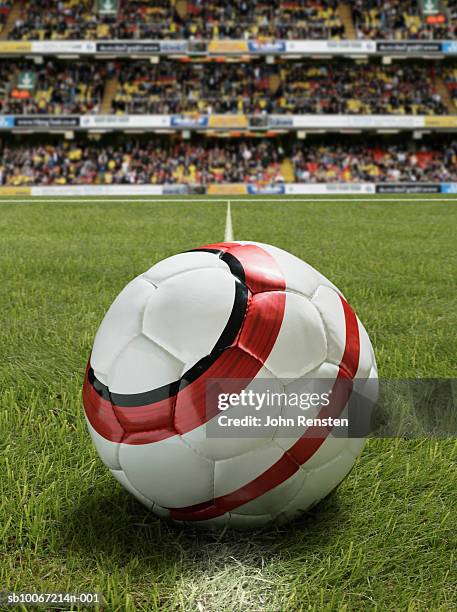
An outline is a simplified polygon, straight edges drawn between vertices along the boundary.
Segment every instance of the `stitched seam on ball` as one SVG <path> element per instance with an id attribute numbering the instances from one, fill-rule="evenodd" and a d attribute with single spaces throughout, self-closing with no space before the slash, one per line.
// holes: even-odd
<path id="1" fill-rule="evenodd" d="M 213 270 L 221 270 L 233 277 L 227 265 L 224 266 L 204 266 L 181 271 L 177 272 L 158 281 L 149 280 L 145 275 L 149 272 L 144 273 L 139 277 L 153 285 L 158 289 L 161 287 L 159 286 L 169 280 L 174 279 L 179 276 L 183 275 L 202 271 Z M 219 257 L 219 261 L 224 263 Z"/>

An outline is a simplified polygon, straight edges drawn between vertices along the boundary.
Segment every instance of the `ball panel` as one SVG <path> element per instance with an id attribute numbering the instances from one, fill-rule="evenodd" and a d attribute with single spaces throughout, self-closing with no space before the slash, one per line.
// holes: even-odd
<path id="1" fill-rule="evenodd" d="M 299 494 L 288 504 L 281 511 L 292 518 L 299 514 L 304 512 L 316 504 L 324 498 L 334 489 L 339 485 L 349 472 L 355 463 L 355 459 L 352 453 L 347 449 L 343 449 L 341 453 L 331 461 L 322 466 L 308 472 L 304 485 Z"/>
<path id="2" fill-rule="evenodd" d="M 230 526 L 240 530 L 247 530 L 260 529 L 268 524 L 272 521 L 272 516 L 269 514 L 252 516 L 254 515 L 243 515 L 239 514 L 235 513 L 231 513 L 230 520 Z"/>
<path id="3" fill-rule="evenodd" d="M 185 507 L 207 501 L 213 497 L 213 477 L 214 463 L 198 455 L 183 442 L 178 435 L 164 440 L 150 444 L 137 445 L 121 444 L 119 451 L 119 462 L 129 481 L 142 495 L 166 508 Z"/>
<path id="4" fill-rule="evenodd" d="M 127 343 L 116 358 L 108 372 L 108 385 L 111 393 L 122 394 L 136 394 L 146 392 L 171 383 L 179 379 L 183 372 L 184 364 L 142 334 Z"/>
<path id="5" fill-rule="evenodd" d="M 286 301 L 283 319 L 277 339 L 266 361 L 265 365 L 271 372 L 285 383 L 292 379 L 296 379 L 308 373 L 319 365 L 325 360 L 327 353 L 327 341 L 322 321 L 316 309 L 308 299 L 300 295 L 286 292 Z"/>
<path id="6" fill-rule="evenodd" d="M 237 508 L 233 511 L 238 515 L 248 515 L 255 516 L 265 514 L 275 515 L 280 513 L 286 505 L 292 501 L 299 493 L 305 485 L 306 474 L 303 470 L 299 469 L 293 475 L 284 482 L 261 496 Z"/>
<path id="7" fill-rule="evenodd" d="M 230 512 L 212 519 L 196 522 L 176 521 L 176 522 L 189 525 L 200 529 L 207 530 L 222 529 L 226 527 L 230 524 L 231 518 Z"/>
<path id="8" fill-rule="evenodd" d="M 317 309 L 321 316 L 326 334 L 327 338 L 327 360 L 339 365 L 343 356 L 346 342 L 346 323 L 344 309 L 339 294 L 329 287 L 323 286 L 319 286 L 315 294 L 312 299 L 312 303 Z"/>
<path id="9" fill-rule="evenodd" d="M 235 279 L 231 274 L 219 269 L 207 269 L 185 272 L 164 280 L 149 301 L 144 314 L 143 327 L 144 334 L 163 347 L 187 365 L 193 364 L 210 353 L 227 325 L 234 305 L 235 291 Z"/>
<path id="10" fill-rule="evenodd" d="M 114 301 L 105 316 L 96 334 L 91 359 L 92 368 L 97 372 L 107 374 L 115 358 L 126 344 L 132 340 L 141 332 L 144 309 L 148 300 L 156 290 L 151 284 L 141 278 L 137 277 L 127 285 Z"/>
<path id="11" fill-rule="evenodd" d="M 324 465 L 334 460 L 344 451 L 349 447 L 349 439 L 344 437 L 336 437 L 330 434 L 328 436 L 320 447 L 309 460 L 304 463 L 302 467 L 307 471 L 318 469 Z"/>
<path id="12" fill-rule="evenodd" d="M 270 444 L 254 450 L 254 451 L 238 456 L 223 460 L 216 461 L 214 473 L 214 496 L 217 497 L 223 496 L 238 490 L 258 477 L 279 460 L 283 453 L 277 446 Z"/>
<path id="13" fill-rule="evenodd" d="M 210 268 L 219 269 L 229 273 L 229 267 L 215 254 L 197 251 L 190 251 L 192 252 L 181 253 L 165 259 L 157 263 L 144 273 L 142 276 L 158 286 L 164 281 L 172 277 L 186 272 Z"/>
<path id="14" fill-rule="evenodd" d="M 356 460 L 362 452 L 363 449 L 367 441 L 365 438 L 350 438 L 348 441 L 347 450 L 352 453 Z"/>
<path id="15" fill-rule="evenodd" d="M 376 361 L 372 345 L 365 328 L 359 319 L 357 319 L 358 323 L 360 340 L 360 350 L 359 365 L 356 377 L 359 378 L 369 378 L 373 367 L 376 371 L 376 378 L 377 376 L 377 370 Z"/>
<path id="16" fill-rule="evenodd" d="M 125 489 L 131 494 L 139 501 L 149 509 L 152 509 L 154 503 L 149 499 L 141 494 L 138 490 L 133 487 L 127 478 L 123 470 L 119 470 L 111 469 L 112 474 L 121 485 Z"/>

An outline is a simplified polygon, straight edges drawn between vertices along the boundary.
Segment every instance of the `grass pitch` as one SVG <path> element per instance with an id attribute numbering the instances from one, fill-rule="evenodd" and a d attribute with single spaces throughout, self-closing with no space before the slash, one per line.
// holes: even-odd
<path id="1" fill-rule="evenodd" d="M 159 522 L 118 486 L 98 459 L 85 427 L 80 396 L 85 363 L 97 328 L 108 306 L 127 281 L 167 255 L 224 238 L 225 208 L 223 204 L 201 201 L 154 203 L 67 202 L 48 203 L 0 204 L 0 353 L 1 504 L 0 509 L 0 591 L 100 591 L 110 611 L 190 610 L 218 612 L 240 610 L 454 610 L 457 606 L 456 550 L 457 480 L 457 442 L 453 439 L 436 441 L 370 440 L 355 468 L 339 489 L 299 522 L 281 530 L 274 528 L 255 534 L 208 534 Z M 457 360 L 456 263 L 457 202 L 420 202 L 409 203 L 340 201 L 311 203 L 270 201 L 232 202 L 235 238 L 269 242 L 292 252 L 319 269 L 341 288 L 370 332 L 382 377 L 455 377 Z"/>

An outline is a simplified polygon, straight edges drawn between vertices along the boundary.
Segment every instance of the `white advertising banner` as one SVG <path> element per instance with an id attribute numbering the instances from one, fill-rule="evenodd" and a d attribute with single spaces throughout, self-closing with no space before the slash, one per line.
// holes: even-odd
<path id="1" fill-rule="evenodd" d="M 80 41 L 33 41 L 31 44 L 31 51 L 35 54 L 47 54 L 51 55 L 56 54 L 96 54 L 96 45 L 95 41 L 90 41 L 82 40 Z"/>
<path id="2" fill-rule="evenodd" d="M 307 115 L 293 116 L 293 127 L 299 129 L 313 128 L 314 129 L 413 129 L 425 127 L 425 116 L 401 115 L 328 115 Z M 285 118 L 281 116 L 270 116 L 270 125 L 273 125 Z"/>
<path id="3" fill-rule="evenodd" d="M 330 195 L 334 194 L 338 195 L 351 194 L 356 194 L 360 195 L 367 194 L 374 194 L 376 191 L 376 186 L 372 183 L 332 183 L 328 184 L 318 183 L 290 183 L 285 185 L 285 194 L 290 195 Z"/>
<path id="4" fill-rule="evenodd" d="M 384 40 L 380 41 L 368 40 L 278 40 L 251 39 L 171 40 L 101 39 L 90 40 L 0 41 L 0 55 L 78 55 L 141 56 L 145 57 L 157 55 L 221 56 L 270 55 L 300 55 L 304 56 L 321 55 L 353 56 L 382 55 L 397 57 L 421 57 L 425 56 L 438 57 L 457 54 L 457 41 L 453 40 Z"/>
<path id="5" fill-rule="evenodd" d="M 80 127 L 84 129 L 117 129 L 140 128 L 169 128 L 171 124 L 171 116 L 167 115 L 142 115 L 87 115 L 81 116 Z"/>
<path id="6" fill-rule="evenodd" d="M 344 55 L 361 54 L 371 54 L 376 53 L 376 42 L 367 40 L 345 40 L 339 41 L 317 40 L 310 41 L 306 40 L 286 41 L 285 53 L 290 54 L 340 54 Z"/>
<path id="7" fill-rule="evenodd" d="M 42 197 L 89 196 L 97 197 L 106 196 L 130 197 L 139 196 L 154 196 L 169 195 L 172 200 L 173 195 L 181 197 L 187 193 L 187 185 L 69 185 L 63 186 L 32 187 L 30 191 L 32 196 Z M 340 183 L 329 184 L 317 183 L 289 183 L 259 187 L 255 189 L 246 189 L 243 194 L 270 196 L 293 195 L 317 195 L 372 194 L 376 193 L 376 184 L 362 183 L 358 184 Z M 226 196 L 231 196 L 230 185 L 225 183 L 223 192 Z M 241 195 L 238 185 L 234 185 L 233 195 Z M 222 195 L 220 192 L 212 195 Z"/>
<path id="8" fill-rule="evenodd" d="M 162 185 L 69 185 L 65 186 L 31 187 L 31 196 L 46 196 L 50 197 L 71 196 L 137 196 L 150 195 L 154 196 L 159 195 L 163 195 L 166 187 Z"/>

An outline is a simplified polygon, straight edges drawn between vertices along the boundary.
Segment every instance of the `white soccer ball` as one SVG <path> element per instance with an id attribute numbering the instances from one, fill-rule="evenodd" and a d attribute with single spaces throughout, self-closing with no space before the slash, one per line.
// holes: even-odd
<path id="1" fill-rule="evenodd" d="M 225 525 L 259 527 L 269 522 L 294 519 L 330 493 L 350 471 L 364 444 L 364 439 L 334 436 L 330 427 L 309 436 L 309 428 L 298 429 L 295 437 L 283 436 L 279 428 L 262 436 L 211 438 L 207 428 L 220 416 L 214 407 L 205 406 L 207 382 L 213 379 L 243 379 L 245 387 L 260 378 L 269 380 L 274 388 L 283 390 L 304 380 L 328 378 L 336 388 L 342 380 L 351 385 L 378 377 L 373 349 L 365 329 L 336 287 L 316 270 L 298 258 L 274 246 L 250 242 L 212 244 L 165 259 L 129 283 L 110 307 L 97 333 L 85 377 L 83 398 L 88 428 L 100 457 L 121 485 L 160 517 L 202 525 Z M 348 395 L 341 401 L 341 393 L 333 405 L 333 414 L 342 415 L 347 408 Z"/>

